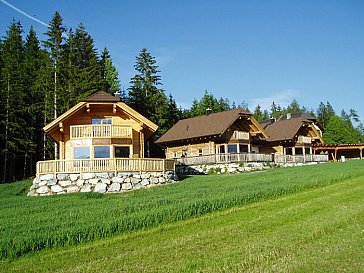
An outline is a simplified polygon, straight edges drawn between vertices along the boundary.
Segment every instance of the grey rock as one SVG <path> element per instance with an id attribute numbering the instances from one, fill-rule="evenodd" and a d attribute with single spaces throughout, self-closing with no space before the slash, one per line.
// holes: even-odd
<path id="1" fill-rule="evenodd" d="M 39 182 L 38 186 L 41 187 L 47 185 L 48 181 L 46 180 L 41 180 L 43 181 Z"/>
<path id="2" fill-rule="evenodd" d="M 107 184 L 103 183 L 97 183 L 94 190 L 95 192 L 104 193 L 106 192 Z"/>
<path id="3" fill-rule="evenodd" d="M 49 192 L 49 188 L 46 186 L 42 186 L 35 191 L 39 194 L 45 194 Z"/>
<path id="4" fill-rule="evenodd" d="M 131 178 L 128 177 L 124 179 L 124 183 L 130 183 L 131 182 Z"/>
<path id="5" fill-rule="evenodd" d="M 83 173 L 82 175 L 82 179 L 86 180 L 87 179 L 91 179 L 95 177 L 95 173 Z"/>
<path id="6" fill-rule="evenodd" d="M 109 185 L 110 183 L 111 185 L 111 180 L 110 179 L 102 178 L 101 181 L 101 183 L 104 183 Z"/>
<path id="7" fill-rule="evenodd" d="M 123 183 L 122 186 L 123 191 L 124 190 L 128 190 L 132 189 L 132 184 L 130 183 Z"/>
<path id="8" fill-rule="evenodd" d="M 111 179 L 113 183 L 122 183 L 124 180 L 124 178 L 120 177 L 114 177 Z"/>
<path id="9" fill-rule="evenodd" d="M 57 179 L 60 180 L 69 180 L 69 174 L 57 174 Z"/>
<path id="10" fill-rule="evenodd" d="M 67 187 L 71 185 L 71 181 L 69 180 L 61 181 L 63 180 L 59 181 L 59 185 L 63 187 Z"/>
<path id="11" fill-rule="evenodd" d="M 103 173 L 97 173 L 97 177 L 99 178 L 103 178 L 108 179 L 109 178 L 109 174 L 105 172 Z"/>
<path id="12" fill-rule="evenodd" d="M 47 183 L 48 186 L 52 186 L 57 184 L 57 181 L 54 179 L 50 179 Z"/>
<path id="13" fill-rule="evenodd" d="M 85 184 L 85 185 L 81 187 L 80 192 L 91 192 L 92 188 L 91 190 L 91 185 L 89 184 Z"/>
<path id="14" fill-rule="evenodd" d="M 141 176 L 141 180 L 142 179 L 150 178 L 151 175 L 148 173 L 144 173 L 142 174 L 141 174 L 140 178 Z"/>
<path id="15" fill-rule="evenodd" d="M 113 183 L 109 186 L 108 191 L 109 192 L 116 192 L 120 191 L 121 186 L 120 183 Z"/>
<path id="16" fill-rule="evenodd" d="M 80 175 L 78 174 L 70 174 L 70 179 L 71 181 L 75 181 L 79 179 L 80 177 Z"/>
<path id="17" fill-rule="evenodd" d="M 34 178 L 33 183 L 34 184 L 39 184 L 41 180 L 38 178 Z"/>
<path id="18" fill-rule="evenodd" d="M 72 187 L 69 187 L 66 189 L 67 193 L 71 193 L 78 192 L 79 191 L 79 187 L 75 186 L 70 186 Z"/>
<path id="19" fill-rule="evenodd" d="M 164 177 L 161 177 L 157 180 L 159 180 L 159 183 L 163 184 L 167 182 L 166 181 Z"/>
<path id="20" fill-rule="evenodd" d="M 76 186 L 81 187 L 84 185 L 84 180 L 82 179 L 78 179 L 76 182 Z"/>
<path id="21" fill-rule="evenodd" d="M 91 178 L 93 179 L 89 179 L 89 183 L 94 184 L 94 185 L 98 183 L 99 181 L 99 179 L 97 178 Z"/>
<path id="22" fill-rule="evenodd" d="M 54 174 L 44 174 L 46 175 L 42 175 L 38 178 L 41 180 L 47 180 L 54 179 L 54 177 L 55 179 Z"/>
<path id="23" fill-rule="evenodd" d="M 154 177 L 155 178 L 151 178 L 150 180 L 152 184 L 158 184 L 159 183 L 159 179 Z"/>
<path id="24" fill-rule="evenodd" d="M 144 186 L 151 184 L 149 183 L 151 182 L 147 179 L 144 179 L 141 181 L 141 185 Z"/>
<path id="25" fill-rule="evenodd" d="M 64 191 L 64 188 L 59 185 L 54 185 L 51 187 L 51 191 L 54 193 L 56 193 Z"/>
<path id="26" fill-rule="evenodd" d="M 140 182 L 142 180 L 139 178 L 133 177 L 132 179 L 131 177 L 131 182 L 132 184 L 136 184 Z"/>

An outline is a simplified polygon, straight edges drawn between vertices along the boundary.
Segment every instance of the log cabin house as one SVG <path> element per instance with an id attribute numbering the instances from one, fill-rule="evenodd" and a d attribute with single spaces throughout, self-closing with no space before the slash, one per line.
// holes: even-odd
<path id="1" fill-rule="evenodd" d="M 255 119 L 251 113 L 241 109 L 235 109 L 216 113 L 207 113 L 206 115 L 185 119 L 179 121 L 155 142 L 165 148 L 166 159 L 170 159 L 174 158 L 187 164 L 187 159 L 192 158 L 188 161 L 192 163 L 194 158 L 196 163 L 204 160 L 211 161 L 208 157 L 213 157 L 213 162 L 226 161 L 226 156 L 248 154 L 259 154 L 261 148 L 268 136 L 266 132 Z M 268 154 L 267 161 L 271 161 L 271 155 Z M 239 157 L 235 159 L 239 162 Z"/>
<path id="2" fill-rule="evenodd" d="M 269 136 L 266 145 L 260 150 L 265 153 L 272 153 L 283 156 L 308 155 L 312 155 L 313 153 L 312 146 L 323 142 L 322 135 L 322 127 L 317 121 L 317 120 L 307 113 L 298 113 L 294 114 L 289 114 L 285 117 L 282 117 L 277 120 L 273 119 L 260 124 L 265 130 Z"/>
<path id="3" fill-rule="evenodd" d="M 42 129 L 58 144 L 59 150 L 58 149 L 59 158 L 55 160 L 41 161 L 37 163 L 37 174 L 56 173 L 94 172 L 111 171 L 158 171 L 173 170 L 174 166 L 174 162 L 163 160 L 165 159 L 144 159 L 144 142 L 148 138 L 158 129 L 158 126 L 143 116 L 115 97 L 103 91 L 98 91 L 89 96 L 61 115 Z"/>

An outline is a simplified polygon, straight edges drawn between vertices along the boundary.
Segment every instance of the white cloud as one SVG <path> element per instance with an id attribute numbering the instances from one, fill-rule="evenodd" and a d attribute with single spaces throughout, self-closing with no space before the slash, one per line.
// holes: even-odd
<path id="1" fill-rule="evenodd" d="M 269 110 L 273 102 L 274 102 L 282 107 L 286 107 L 291 103 L 293 99 L 297 99 L 297 101 L 301 91 L 297 90 L 287 89 L 289 90 L 284 90 L 273 94 L 270 96 L 258 98 L 251 99 L 249 103 L 250 109 L 253 111 L 258 104 L 263 108 L 261 109 L 265 109 Z"/>

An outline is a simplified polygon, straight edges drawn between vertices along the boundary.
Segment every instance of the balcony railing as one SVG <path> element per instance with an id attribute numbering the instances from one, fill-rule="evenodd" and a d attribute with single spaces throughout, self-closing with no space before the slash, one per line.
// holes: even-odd
<path id="1" fill-rule="evenodd" d="M 206 155 L 191 157 L 178 158 L 176 160 L 178 164 L 191 165 L 209 164 L 213 163 L 217 163 L 240 162 L 272 162 L 272 155 L 270 154 L 245 153 L 227 153 L 225 154 L 216 154 Z"/>
<path id="2" fill-rule="evenodd" d="M 305 136 L 298 136 L 298 143 L 302 143 L 311 144 L 312 141 L 311 137 Z"/>
<path id="3" fill-rule="evenodd" d="M 114 125 L 103 125 L 98 124 L 96 125 L 80 125 L 70 126 L 71 135 L 71 139 L 86 138 L 132 138 L 132 128 L 128 126 Z"/>
<path id="4" fill-rule="evenodd" d="M 329 160 L 328 155 L 321 155 L 308 154 L 304 155 L 276 155 L 275 158 L 275 163 L 299 163 L 318 162 L 326 162 Z"/>
<path id="5" fill-rule="evenodd" d="M 156 172 L 175 171 L 175 160 L 151 158 L 136 159 L 132 158 L 110 158 L 108 159 L 88 159 L 66 160 L 57 160 L 41 161 L 37 162 L 37 175 L 53 173 L 73 173 L 96 172 Z"/>

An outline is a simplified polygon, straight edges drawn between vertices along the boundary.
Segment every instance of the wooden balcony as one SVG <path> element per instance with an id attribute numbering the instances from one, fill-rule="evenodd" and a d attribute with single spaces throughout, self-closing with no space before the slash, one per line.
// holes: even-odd
<path id="1" fill-rule="evenodd" d="M 65 160 L 57 160 L 41 161 L 37 162 L 37 175 L 47 174 L 68 173 L 102 172 L 158 172 L 175 171 L 175 161 L 169 159 L 147 158 L 141 158 L 137 159 L 131 158 L 109 158 L 107 159 L 87 159 Z"/>
<path id="2" fill-rule="evenodd" d="M 80 125 L 70 126 L 71 139 L 90 138 L 125 138 L 132 139 L 132 128 L 128 126 L 115 125 L 105 124 L 106 125 L 100 124 L 94 124 L 90 125 Z"/>
<path id="3" fill-rule="evenodd" d="M 298 137 L 297 143 L 298 141 L 298 143 L 311 144 L 312 140 L 311 137 L 305 136 L 301 136 L 303 135 L 299 136 Z"/>
<path id="4" fill-rule="evenodd" d="M 279 163 L 277 164 L 284 163 L 299 163 L 318 162 L 325 162 L 329 161 L 328 155 L 321 155 L 307 154 L 305 155 L 276 155 L 275 158 L 275 163 Z"/>

